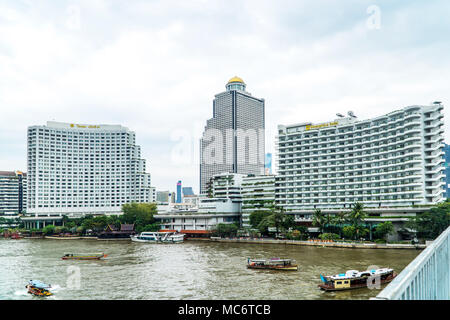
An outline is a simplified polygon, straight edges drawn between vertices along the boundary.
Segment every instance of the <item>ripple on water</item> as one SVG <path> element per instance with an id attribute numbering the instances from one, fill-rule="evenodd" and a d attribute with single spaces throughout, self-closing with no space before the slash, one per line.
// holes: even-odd
<path id="1" fill-rule="evenodd" d="M 189 241 L 175 245 L 142 244 L 120 241 L 85 241 L 29 240 L 16 241 L 0 240 L 0 264 L 2 268 L 0 275 L 0 299 L 41 299 L 29 295 L 24 287 L 29 279 L 38 279 L 52 284 L 54 294 L 50 299 L 237 299 L 365 299 L 375 296 L 380 290 L 362 289 L 338 292 L 326 292 L 319 290 L 317 286 L 320 282 L 319 274 L 333 274 L 352 269 L 363 269 L 370 265 L 387 266 L 394 268 L 398 273 L 421 251 L 410 250 L 335 249 L 295 246 L 221 243 Z M 299 272 L 282 272 L 246 269 L 247 257 L 256 258 L 284 257 L 296 259 L 299 265 Z M 109 256 L 103 261 L 66 261 L 59 258 L 66 252 L 82 253 L 91 252 L 105 252 Z M 78 266 L 80 271 L 80 289 L 67 287 L 69 266 Z"/>

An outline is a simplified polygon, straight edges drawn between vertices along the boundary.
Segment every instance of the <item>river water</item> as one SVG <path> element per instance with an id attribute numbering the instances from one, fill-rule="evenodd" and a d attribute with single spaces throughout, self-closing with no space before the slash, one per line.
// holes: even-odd
<path id="1" fill-rule="evenodd" d="M 26 239 L 16 240 L 0 239 L 0 299 L 183 299 L 366 299 L 376 296 L 380 290 L 366 288 L 337 292 L 325 292 L 316 287 L 320 282 L 320 274 L 334 274 L 344 272 L 349 269 L 364 270 L 369 266 L 390 267 L 399 272 L 421 252 L 417 250 L 324 248 L 292 245 L 225 243 L 198 241 L 187 241 L 181 244 L 151 244 L 126 241 Z M 299 266 L 299 271 L 289 272 L 246 269 L 246 257 L 259 258 L 268 258 L 275 257 L 296 259 Z M 37 279 L 52 285 L 54 295 L 46 298 L 34 297 L 26 292 L 25 285 L 29 279 Z M 95 261 L 69 261 L 60 259 L 63 253 L 89 253 L 104 252 L 109 255 L 105 260 Z"/>

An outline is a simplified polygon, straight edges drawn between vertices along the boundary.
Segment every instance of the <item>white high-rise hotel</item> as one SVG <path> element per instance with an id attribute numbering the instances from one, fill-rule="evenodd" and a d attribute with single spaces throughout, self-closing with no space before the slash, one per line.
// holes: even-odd
<path id="1" fill-rule="evenodd" d="M 156 197 L 154 188 L 150 187 L 150 174 L 146 173 L 146 162 L 141 157 L 140 146 L 135 144 L 135 133 L 119 125 L 86 125 L 52 122 L 47 122 L 47 126 L 32 126 L 28 128 L 28 190 L 27 213 L 35 216 L 58 215 L 79 216 L 85 214 L 120 214 L 122 204 L 133 202 L 154 202 Z"/>
<path id="2" fill-rule="evenodd" d="M 402 206 L 425 204 L 434 204 L 443 200 L 444 196 L 443 122 L 442 106 L 439 102 L 429 106 L 410 106 L 373 119 L 358 121 L 354 117 L 342 118 L 326 123 L 315 125 L 307 123 L 286 126 L 278 125 L 277 147 L 278 151 L 277 163 L 279 172 L 276 181 L 276 203 L 289 211 L 310 208 L 336 208 L 349 207 L 352 203 L 361 202 L 367 207 Z"/>

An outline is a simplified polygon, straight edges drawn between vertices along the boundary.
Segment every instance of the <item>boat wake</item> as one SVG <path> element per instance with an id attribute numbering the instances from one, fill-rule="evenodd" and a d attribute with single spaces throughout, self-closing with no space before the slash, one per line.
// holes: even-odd
<path id="1" fill-rule="evenodd" d="M 24 290 L 18 290 L 14 292 L 14 295 L 17 296 L 27 296 L 27 294 L 28 294 L 26 289 Z"/>

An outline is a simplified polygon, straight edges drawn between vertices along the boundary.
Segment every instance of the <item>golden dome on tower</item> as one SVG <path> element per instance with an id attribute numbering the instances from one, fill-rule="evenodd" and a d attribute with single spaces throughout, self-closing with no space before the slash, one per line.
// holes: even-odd
<path id="1" fill-rule="evenodd" d="M 240 78 L 236 76 L 235 76 L 229 80 L 227 84 L 233 83 L 236 82 L 243 83 L 244 85 L 244 81 Z"/>

